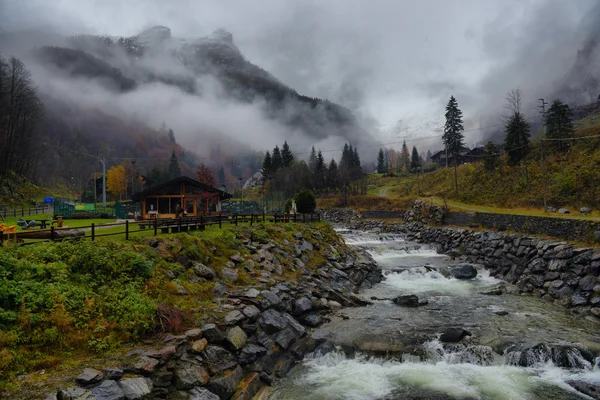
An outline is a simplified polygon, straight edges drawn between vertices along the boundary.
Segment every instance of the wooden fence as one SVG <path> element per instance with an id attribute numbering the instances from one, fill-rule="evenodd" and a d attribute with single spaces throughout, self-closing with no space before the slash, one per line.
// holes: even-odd
<path id="1" fill-rule="evenodd" d="M 99 237 L 118 236 L 125 236 L 125 240 L 129 240 L 131 235 L 142 232 L 153 235 L 186 232 L 200 231 L 205 230 L 206 226 L 217 225 L 219 229 L 228 224 L 237 226 L 246 222 L 251 226 L 256 223 L 266 222 L 275 223 L 304 223 L 316 221 L 320 221 L 320 215 L 316 213 L 309 214 L 259 214 L 202 216 L 136 221 L 127 221 L 120 223 L 101 224 L 97 225 L 92 223 L 88 226 L 82 226 L 71 228 L 57 228 L 53 226 L 49 229 L 36 229 L 9 233 L 0 231 L 0 243 L 4 240 L 36 240 L 25 244 L 46 241 L 58 241 L 68 238 L 89 239 L 94 240 Z M 122 227 L 118 232 L 103 233 L 103 230 Z M 73 234 L 79 232 L 79 236 Z"/>

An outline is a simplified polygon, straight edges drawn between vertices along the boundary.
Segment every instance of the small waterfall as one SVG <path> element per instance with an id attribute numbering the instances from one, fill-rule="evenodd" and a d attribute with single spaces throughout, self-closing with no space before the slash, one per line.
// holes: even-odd
<path id="1" fill-rule="evenodd" d="M 591 369 L 594 361 L 592 356 L 589 352 L 571 346 L 563 345 L 550 345 L 542 343 L 531 345 L 525 345 L 521 344 L 508 348 L 505 352 L 505 360 L 507 364 L 525 367 L 532 367 L 550 363 L 558 367 L 572 369 Z"/>
<path id="2" fill-rule="evenodd" d="M 444 344 L 437 340 L 424 343 L 425 350 L 436 360 L 445 362 L 449 364 L 472 364 L 482 366 L 488 366 L 500 364 L 501 357 L 493 351 L 492 347 L 486 346 L 458 344 L 448 343 Z"/>

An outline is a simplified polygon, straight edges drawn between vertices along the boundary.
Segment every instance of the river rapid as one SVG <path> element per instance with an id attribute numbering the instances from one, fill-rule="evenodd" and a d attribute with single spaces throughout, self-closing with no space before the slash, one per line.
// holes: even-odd
<path id="1" fill-rule="evenodd" d="M 354 399 L 358 400 L 427 399 L 582 399 L 599 398 L 594 388 L 600 387 L 600 369 L 596 366 L 600 352 L 600 331 L 597 325 L 560 307 L 537 298 L 515 294 L 483 269 L 478 269 L 477 277 L 471 280 L 456 280 L 450 272 L 451 260 L 427 246 L 405 241 L 401 236 L 341 230 L 347 244 L 367 250 L 381 267 L 386 277 L 384 281 L 361 293 L 365 299 L 371 299 L 372 304 L 363 307 L 347 308 L 332 315 L 331 321 L 322 326 L 318 334 L 329 339 L 335 347 L 323 345 L 277 385 L 271 399 Z M 441 343 L 439 337 L 447 328 L 461 328 L 471 333 L 459 343 Z M 415 307 L 398 306 L 391 301 L 396 295 L 418 295 L 421 306 Z"/>

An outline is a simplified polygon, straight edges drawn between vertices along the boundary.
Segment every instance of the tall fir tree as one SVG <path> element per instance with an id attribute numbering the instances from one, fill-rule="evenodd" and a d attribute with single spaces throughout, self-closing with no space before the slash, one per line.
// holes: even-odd
<path id="1" fill-rule="evenodd" d="M 225 183 L 225 173 L 223 165 L 222 167 L 221 165 L 218 171 L 218 175 L 219 183 L 222 185 L 226 184 Z"/>
<path id="2" fill-rule="evenodd" d="M 444 131 L 442 138 L 444 144 L 448 155 L 452 156 L 454 166 L 455 190 L 456 197 L 458 197 L 457 167 L 458 163 L 459 154 L 463 145 L 464 136 L 462 132 L 464 131 L 462 116 L 462 112 L 458 107 L 457 101 L 452 95 L 446 107 Z"/>
<path id="3" fill-rule="evenodd" d="M 410 166 L 410 169 L 412 173 L 419 173 L 421 166 L 421 158 L 419 155 L 417 148 L 413 146 L 412 150 Z"/>
<path id="4" fill-rule="evenodd" d="M 386 172 L 385 165 L 385 158 L 384 154 L 383 149 L 380 148 L 378 155 L 377 162 L 377 172 L 381 174 L 385 173 Z"/>
<path id="5" fill-rule="evenodd" d="M 339 182 L 339 174 L 338 167 L 335 161 L 336 160 L 332 158 L 332 159 L 327 170 L 327 177 L 326 181 L 328 189 L 332 190 L 336 190 L 338 188 Z"/>
<path id="6" fill-rule="evenodd" d="M 520 111 L 515 111 L 506 122 L 505 127 L 504 149 L 508 157 L 508 164 L 512 166 L 517 165 L 526 157 L 530 150 L 530 125 L 523 115 Z"/>
<path id="7" fill-rule="evenodd" d="M 316 151 L 314 146 L 312 146 L 312 147 L 309 158 L 308 166 L 310 171 L 313 172 L 314 172 L 315 168 L 317 155 L 316 156 Z"/>
<path id="8" fill-rule="evenodd" d="M 283 168 L 283 159 L 281 153 L 281 152 L 278 146 L 275 146 L 274 150 L 273 148 L 272 158 L 273 172 L 275 172 L 282 168 Z"/>
<path id="9" fill-rule="evenodd" d="M 400 168 L 398 172 L 410 172 L 410 166 L 411 160 L 409 151 L 405 141 L 403 141 L 400 157 Z"/>
<path id="10" fill-rule="evenodd" d="M 313 179 L 314 185 L 317 190 L 321 190 L 325 188 L 326 182 L 327 165 L 326 164 L 320 149 L 317 154 L 313 175 Z"/>
<path id="11" fill-rule="evenodd" d="M 567 150 L 570 146 L 570 141 L 564 139 L 569 139 L 573 137 L 574 133 L 574 129 L 572 119 L 572 111 L 569 105 L 556 98 L 552 103 L 546 114 L 545 122 L 547 131 L 546 135 L 548 139 L 562 139 L 560 140 L 552 140 L 553 147 L 561 151 Z"/>
<path id="12" fill-rule="evenodd" d="M 500 146 L 490 141 L 484 146 L 484 168 L 489 171 L 493 171 L 497 168 L 499 164 Z"/>
<path id="13" fill-rule="evenodd" d="M 181 176 L 182 174 L 178 159 L 174 151 L 173 151 L 171 155 L 169 163 L 168 170 L 169 179 L 174 179 Z"/>
<path id="14" fill-rule="evenodd" d="M 290 167 L 292 164 L 295 158 L 289 146 L 285 140 L 281 150 L 282 163 L 284 167 Z"/>
<path id="15" fill-rule="evenodd" d="M 176 142 L 173 130 L 171 129 L 169 129 L 168 132 L 168 136 L 169 142 L 174 143 Z"/>
<path id="16" fill-rule="evenodd" d="M 263 160 L 262 169 L 262 173 L 265 180 L 271 179 L 274 171 L 273 170 L 273 163 L 271 155 L 269 151 L 267 151 Z"/>
<path id="17" fill-rule="evenodd" d="M 432 161 L 432 154 L 431 150 L 428 150 L 426 154 L 425 164 L 426 163 L 431 163 Z"/>

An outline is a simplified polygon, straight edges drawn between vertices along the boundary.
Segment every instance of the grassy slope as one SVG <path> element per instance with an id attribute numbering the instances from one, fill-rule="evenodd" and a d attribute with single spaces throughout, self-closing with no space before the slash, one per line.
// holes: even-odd
<path id="1" fill-rule="evenodd" d="M 543 214 L 543 191 L 539 141 L 534 141 L 531 154 L 527 160 L 527 169 L 523 166 L 509 167 L 501 159 L 501 165 L 493 171 L 484 170 L 482 162 L 459 166 L 458 171 L 459 195 L 455 196 L 454 185 L 454 169 L 444 168 L 420 176 L 421 196 L 428 197 L 437 196 L 436 202 L 440 203 L 440 198 L 445 196 L 450 205 L 457 209 L 497 212 L 514 212 L 534 215 Z M 546 156 L 547 195 L 548 205 L 557 208 L 566 207 L 574 211 L 582 207 L 600 208 L 600 138 L 577 140 L 568 152 L 560 153 L 547 149 Z M 370 190 L 372 194 L 380 194 L 381 190 L 386 189 L 385 195 L 392 199 L 418 196 L 418 185 L 416 176 L 399 178 L 387 178 L 379 177 L 374 179 L 376 186 Z M 576 123 L 576 136 L 580 137 L 600 134 L 600 115 L 593 115 Z M 596 211 L 593 216 L 600 216 Z"/>
<path id="2" fill-rule="evenodd" d="M 174 261 L 182 255 L 203 263 L 219 272 L 230 256 L 236 253 L 250 254 L 241 242 L 251 237 L 256 241 L 276 240 L 283 249 L 293 253 L 289 245 L 283 244 L 284 239 L 294 244 L 293 234 L 299 231 L 309 240 L 333 243 L 340 240 L 330 226 L 324 223 L 306 224 L 260 224 L 253 226 L 228 226 L 221 230 L 215 227 L 193 234 L 180 234 L 157 237 L 158 246 L 154 249 L 143 238 L 128 242 L 106 238 L 95 241 L 68 241 L 60 243 L 44 243 L 28 246 L 3 245 L 0 249 L 0 398 L 4 389 L 19 391 L 21 383 L 14 378 L 19 374 L 30 373 L 44 369 L 53 373 L 31 375 L 33 380 L 51 380 L 62 370 L 70 370 L 82 363 L 93 364 L 93 359 L 107 360 L 128 349 L 125 344 L 146 342 L 162 331 L 174 332 L 214 318 L 213 281 L 198 282 L 190 271 Z M 240 270 L 240 279 L 230 289 L 243 285 L 256 285 L 262 271 L 256 268 L 250 272 Z M 284 269 L 283 276 L 271 276 L 277 280 L 293 281 L 298 277 L 296 270 L 287 267 L 293 260 L 281 259 Z M 317 250 L 308 265 L 315 267 L 326 260 Z M 187 295 L 179 294 L 179 284 L 186 289 Z"/>

